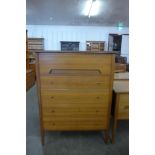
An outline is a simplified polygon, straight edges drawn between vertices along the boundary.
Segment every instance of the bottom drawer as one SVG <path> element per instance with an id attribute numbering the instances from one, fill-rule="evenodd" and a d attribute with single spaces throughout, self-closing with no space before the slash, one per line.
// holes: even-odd
<path id="1" fill-rule="evenodd" d="M 57 120 L 53 121 L 45 121 L 43 122 L 43 126 L 45 130 L 51 130 L 55 131 L 60 130 L 58 131 L 64 130 L 68 131 L 73 130 L 77 131 L 80 130 L 78 131 L 83 130 L 102 130 L 107 129 L 106 125 L 106 121 L 102 120 L 104 121 L 78 121 L 79 120 L 75 121 L 76 120 L 68 121 L 60 121 Z"/>

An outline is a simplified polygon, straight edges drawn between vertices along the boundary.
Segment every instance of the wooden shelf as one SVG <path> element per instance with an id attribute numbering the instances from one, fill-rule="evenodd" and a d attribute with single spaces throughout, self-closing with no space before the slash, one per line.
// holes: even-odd
<path id="1" fill-rule="evenodd" d="M 89 51 L 98 52 L 106 50 L 105 49 L 105 42 L 103 41 L 86 41 L 86 50 Z"/>
<path id="2" fill-rule="evenodd" d="M 61 43 L 61 51 L 79 51 L 79 42 L 69 41 L 63 41 L 59 42 Z"/>
<path id="3" fill-rule="evenodd" d="M 28 38 L 28 44 L 29 58 L 29 64 L 35 64 L 35 53 L 38 52 L 45 50 L 44 49 L 44 38 Z M 34 70 L 34 67 L 33 68 Z"/>

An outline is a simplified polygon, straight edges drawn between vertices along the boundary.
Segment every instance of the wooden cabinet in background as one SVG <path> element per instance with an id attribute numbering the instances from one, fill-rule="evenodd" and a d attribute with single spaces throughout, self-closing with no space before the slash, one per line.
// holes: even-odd
<path id="1" fill-rule="evenodd" d="M 117 121 L 120 120 L 128 120 L 129 118 L 129 80 L 126 79 L 126 76 L 124 80 L 122 79 L 118 80 L 114 80 L 113 89 L 114 92 L 113 97 L 114 101 L 113 105 L 114 109 L 114 115 L 113 113 L 114 119 L 112 133 L 112 140 L 113 144 L 115 141 L 115 137 L 117 126 Z"/>
<path id="2" fill-rule="evenodd" d="M 34 70 L 30 69 L 27 69 L 26 72 L 26 90 L 28 91 L 35 83 L 35 74 Z"/>
<path id="3" fill-rule="evenodd" d="M 127 70 L 127 64 L 115 63 L 115 72 L 126 72 Z"/>
<path id="4" fill-rule="evenodd" d="M 44 38 L 28 38 L 28 43 L 29 57 L 29 63 L 31 64 L 35 64 L 35 53 L 40 51 L 44 50 Z"/>
<path id="5" fill-rule="evenodd" d="M 28 38 L 28 44 L 29 58 L 29 68 L 33 70 L 36 76 L 36 74 L 35 67 L 36 69 L 35 65 L 36 61 L 35 58 L 36 60 L 35 56 L 36 52 L 38 52 L 44 50 L 44 38 Z"/>
<path id="6" fill-rule="evenodd" d="M 28 31 L 26 29 L 26 69 L 29 69 L 29 57 L 28 44 Z"/>
<path id="7" fill-rule="evenodd" d="M 103 41 L 86 41 L 86 50 L 89 51 L 97 52 L 101 52 L 105 50 L 105 42 Z"/>
<path id="8" fill-rule="evenodd" d="M 77 51 L 75 52 L 79 51 L 79 46 L 80 42 L 72 41 L 62 41 L 60 42 L 61 44 L 61 51 Z"/>
<path id="9" fill-rule="evenodd" d="M 120 56 L 121 52 L 121 47 L 122 39 L 122 35 L 116 34 L 109 34 L 108 43 L 108 51 L 115 51 L 117 56 Z"/>

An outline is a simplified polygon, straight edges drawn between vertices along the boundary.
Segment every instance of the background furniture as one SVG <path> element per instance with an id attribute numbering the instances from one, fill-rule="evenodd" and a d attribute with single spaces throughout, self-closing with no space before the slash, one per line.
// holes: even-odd
<path id="1" fill-rule="evenodd" d="M 26 72 L 26 90 L 28 91 L 35 83 L 35 74 L 34 70 L 30 69 L 27 69 Z"/>
<path id="2" fill-rule="evenodd" d="M 36 57 L 35 59 L 35 53 L 40 51 L 44 50 L 44 38 L 28 38 L 28 44 L 29 58 L 29 65 L 31 69 L 35 72 L 35 71 L 36 66 L 35 68 L 36 59 L 35 61 Z"/>
<path id="3" fill-rule="evenodd" d="M 44 50 L 44 38 L 28 38 L 28 43 L 29 57 L 29 63 L 31 64 L 35 64 L 35 52 L 41 51 Z"/>
<path id="4" fill-rule="evenodd" d="M 44 143 L 44 131 L 67 131 L 71 130 L 75 131 L 88 130 L 105 130 L 105 134 L 104 138 L 106 143 L 109 138 L 108 134 L 110 117 L 111 107 L 112 93 L 112 89 L 114 73 L 114 54 L 100 53 L 76 52 L 49 52 L 49 53 L 45 51 L 37 53 L 37 62 L 36 66 L 37 76 L 37 84 L 39 100 L 40 114 L 40 123 L 41 127 L 42 143 Z"/>
<path id="5" fill-rule="evenodd" d="M 115 72 L 126 72 L 127 70 L 127 66 L 126 68 L 127 64 L 115 63 Z"/>
<path id="6" fill-rule="evenodd" d="M 61 51 L 79 51 L 79 42 L 75 42 L 71 41 L 73 42 L 69 41 L 61 41 Z"/>
<path id="7" fill-rule="evenodd" d="M 28 45 L 28 31 L 26 29 L 26 69 L 29 69 L 30 68 L 29 63 L 29 58 Z"/>
<path id="8" fill-rule="evenodd" d="M 114 105 L 114 112 L 113 116 L 114 114 L 114 119 L 112 131 L 112 143 L 116 142 L 115 141 L 115 137 L 117 125 L 117 121 L 120 120 L 128 120 L 129 118 L 129 82 L 128 80 L 114 80 L 113 89 L 114 93 L 113 95 L 114 103 L 113 101 Z M 126 77 L 124 78 L 126 79 Z"/>
<path id="9" fill-rule="evenodd" d="M 86 50 L 88 51 L 92 51 L 95 52 L 93 51 L 98 52 L 104 51 L 105 47 L 105 42 L 103 41 L 86 41 Z"/>
<path id="10" fill-rule="evenodd" d="M 29 63 L 29 57 L 28 42 L 28 32 L 26 29 L 26 90 L 28 91 L 35 83 L 35 69 L 31 67 L 35 67 L 30 65 L 32 64 Z"/>
<path id="11" fill-rule="evenodd" d="M 113 51 L 117 52 L 117 55 L 120 56 L 121 52 L 121 47 L 122 39 L 122 35 L 116 34 L 109 34 L 108 43 L 108 51 Z"/>
<path id="12" fill-rule="evenodd" d="M 114 73 L 114 81 L 119 80 L 119 81 L 121 80 L 125 81 L 123 80 L 127 80 L 128 82 L 129 78 L 129 72 L 123 72 L 119 73 Z"/>
<path id="13" fill-rule="evenodd" d="M 120 63 L 127 64 L 129 63 L 129 34 L 120 34 L 122 35 L 116 34 L 109 34 L 108 43 L 108 51 L 112 51 L 116 53 L 116 55 L 115 59 L 116 63 Z"/>

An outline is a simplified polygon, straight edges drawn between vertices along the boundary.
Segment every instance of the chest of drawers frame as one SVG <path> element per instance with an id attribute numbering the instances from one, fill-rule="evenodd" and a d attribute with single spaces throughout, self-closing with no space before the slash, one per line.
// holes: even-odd
<path id="1" fill-rule="evenodd" d="M 92 130 L 99 131 L 105 131 L 104 138 L 106 143 L 109 136 L 108 136 L 110 116 L 111 107 L 112 93 L 114 70 L 114 62 L 115 58 L 114 54 L 106 53 L 73 52 L 47 52 L 43 51 L 36 54 L 36 63 L 37 83 L 38 97 L 39 101 L 40 125 L 42 142 L 44 145 L 44 135 L 45 131 L 83 131 Z"/>

